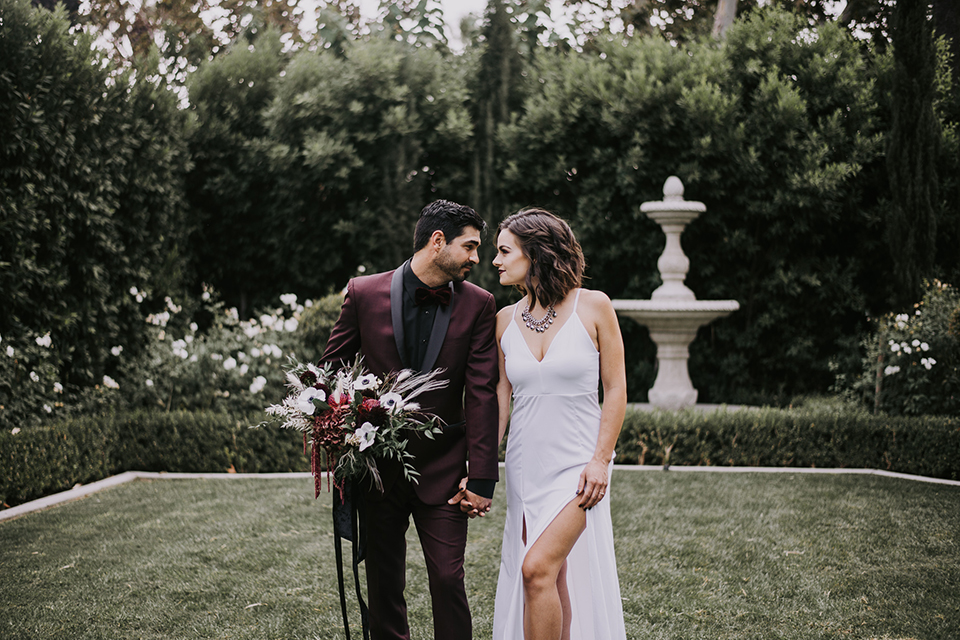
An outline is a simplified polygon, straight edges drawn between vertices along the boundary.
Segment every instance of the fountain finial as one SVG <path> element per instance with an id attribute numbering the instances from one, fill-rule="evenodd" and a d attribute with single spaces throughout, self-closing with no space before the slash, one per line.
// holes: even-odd
<path id="1" fill-rule="evenodd" d="M 664 201 L 683 201 L 684 187 L 681 180 L 675 176 L 669 176 L 665 182 L 663 188 Z"/>

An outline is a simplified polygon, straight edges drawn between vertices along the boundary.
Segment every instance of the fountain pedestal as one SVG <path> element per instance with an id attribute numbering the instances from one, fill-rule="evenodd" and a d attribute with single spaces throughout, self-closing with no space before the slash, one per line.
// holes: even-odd
<path id="1" fill-rule="evenodd" d="M 649 328 L 651 338 L 657 347 L 658 373 L 653 387 L 648 393 L 650 405 L 667 409 L 678 409 L 696 404 L 698 392 L 693 386 L 688 371 L 689 346 L 696 336 L 699 327 L 739 309 L 739 304 L 736 300 L 699 301 L 684 282 L 690 264 L 681 247 L 680 237 L 686 225 L 707 209 L 703 203 L 683 200 L 683 184 L 676 176 L 670 176 L 665 183 L 663 201 L 646 202 L 641 205 L 641 211 L 660 225 L 666 235 L 666 247 L 657 262 L 663 284 L 652 293 L 651 300 L 613 300 L 613 306 L 620 315 L 630 318 Z"/>

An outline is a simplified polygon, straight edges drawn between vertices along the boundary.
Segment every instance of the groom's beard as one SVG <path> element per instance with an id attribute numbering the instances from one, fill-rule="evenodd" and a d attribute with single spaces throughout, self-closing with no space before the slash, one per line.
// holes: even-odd
<path id="1" fill-rule="evenodd" d="M 461 262 L 457 262 L 450 258 L 445 252 L 441 252 L 437 257 L 435 261 L 435 265 L 454 282 L 462 282 L 468 277 L 471 270 L 474 265 L 472 261 Z"/>

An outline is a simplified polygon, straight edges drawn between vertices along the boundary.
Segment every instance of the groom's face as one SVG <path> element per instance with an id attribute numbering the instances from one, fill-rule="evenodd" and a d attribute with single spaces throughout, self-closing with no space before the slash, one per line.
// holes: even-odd
<path id="1" fill-rule="evenodd" d="M 473 266 L 479 263 L 478 248 L 481 242 L 480 231 L 474 227 L 468 226 L 463 229 L 462 233 L 451 242 L 446 242 L 434 260 L 436 267 L 449 277 L 451 281 L 462 282 L 468 275 Z"/>

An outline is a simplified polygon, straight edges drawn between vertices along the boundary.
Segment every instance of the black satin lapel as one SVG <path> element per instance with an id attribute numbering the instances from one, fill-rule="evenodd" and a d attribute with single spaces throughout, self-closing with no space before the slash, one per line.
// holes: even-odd
<path id="1" fill-rule="evenodd" d="M 391 279 L 390 294 L 390 298 L 391 316 L 393 331 L 399 355 L 404 368 L 409 368 L 408 360 L 404 345 L 405 341 L 403 317 L 403 265 L 400 268 L 396 269 Z"/>
<path id="2" fill-rule="evenodd" d="M 455 304 L 455 291 L 452 283 L 450 283 L 451 297 L 450 302 L 446 307 L 438 306 L 433 326 L 422 366 L 420 371 L 428 371 L 432 369 L 439 355 L 450 321 L 452 310 Z"/>

